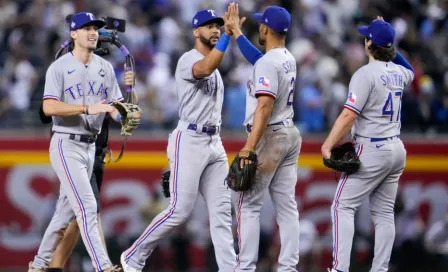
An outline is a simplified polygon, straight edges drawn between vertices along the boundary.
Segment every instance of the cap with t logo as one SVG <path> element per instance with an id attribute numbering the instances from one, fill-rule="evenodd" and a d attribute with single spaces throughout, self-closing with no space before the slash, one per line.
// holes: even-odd
<path id="1" fill-rule="evenodd" d="M 224 20 L 220 17 L 217 16 L 215 11 L 210 9 L 208 10 L 201 10 L 196 13 L 192 20 L 192 27 L 193 29 L 204 25 L 208 23 L 216 22 L 217 23 L 221 26 L 225 25 L 224 24 Z"/>
<path id="2" fill-rule="evenodd" d="M 99 28 L 101 28 L 105 26 L 105 22 L 101 20 L 96 19 L 94 15 L 92 13 L 84 12 L 79 12 L 81 13 L 74 14 L 71 19 L 70 26 L 70 31 L 73 31 L 83 27 L 83 26 L 88 25 L 94 25 L 98 27 Z"/>

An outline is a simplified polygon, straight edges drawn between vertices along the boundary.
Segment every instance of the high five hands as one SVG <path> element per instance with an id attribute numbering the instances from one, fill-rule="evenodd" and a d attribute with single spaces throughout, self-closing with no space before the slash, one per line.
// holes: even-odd
<path id="1" fill-rule="evenodd" d="M 228 9 L 225 13 L 223 17 L 224 21 L 224 27 L 226 34 L 230 36 L 234 35 L 235 37 L 236 38 L 242 34 L 241 28 L 243 24 L 246 19 L 246 17 L 239 18 L 239 8 L 237 3 L 233 2 L 229 4 Z"/>

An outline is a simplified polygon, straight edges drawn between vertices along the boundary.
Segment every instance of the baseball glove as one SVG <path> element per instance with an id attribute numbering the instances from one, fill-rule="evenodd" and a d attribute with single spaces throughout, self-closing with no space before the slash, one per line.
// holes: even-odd
<path id="1" fill-rule="evenodd" d="M 136 128 L 137 128 L 140 123 L 141 110 L 139 106 L 134 104 L 128 103 L 122 103 L 118 101 L 113 101 L 113 105 L 119 112 L 121 116 L 120 123 L 121 121 L 121 136 L 132 136 L 131 131 L 132 131 Z"/>
<path id="2" fill-rule="evenodd" d="M 229 172 L 225 180 L 229 188 L 237 192 L 242 191 L 242 192 L 249 191 L 253 189 L 255 185 L 256 173 L 258 162 L 257 155 L 255 152 L 247 151 L 240 151 L 235 157 L 230 167 Z M 240 160 L 250 160 L 253 162 L 250 164 L 245 164 L 243 168 L 240 167 Z"/>
<path id="3" fill-rule="evenodd" d="M 323 159 L 323 164 L 327 167 L 340 172 L 344 172 L 348 174 L 352 174 L 357 172 L 361 165 L 360 161 L 353 145 L 350 141 L 343 144 L 332 149 L 330 159 Z"/>
<path id="4" fill-rule="evenodd" d="M 165 197 L 168 198 L 170 197 L 169 185 L 170 177 L 170 171 L 167 171 L 163 173 L 161 177 L 162 177 L 161 185 L 162 189 L 162 191 Z"/>

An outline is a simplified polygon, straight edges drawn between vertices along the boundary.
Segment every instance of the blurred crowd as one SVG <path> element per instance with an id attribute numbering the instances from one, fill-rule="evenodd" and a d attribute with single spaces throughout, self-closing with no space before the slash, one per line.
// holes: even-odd
<path id="1" fill-rule="evenodd" d="M 303 133 L 322 132 L 330 128 L 346 100 L 349 80 L 354 71 L 367 62 L 361 37 L 356 30 L 357 25 L 370 23 L 377 15 L 381 15 L 396 28 L 396 46 L 412 64 L 416 72 L 414 81 L 402 98 L 402 119 L 404 132 L 422 132 L 430 134 L 448 132 L 448 52 L 447 18 L 448 2 L 443 0 L 245 0 L 240 2 L 240 13 L 248 18 L 242 29 L 251 41 L 258 46 L 258 25 L 251 17 L 251 12 L 263 10 L 266 6 L 274 4 L 287 8 L 292 13 L 293 25 L 287 37 L 287 46 L 296 59 L 299 66 L 294 97 L 295 121 Z M 205 8 L 213 9 L 223 15 L 229 0 L 107 0 L 86 1 L 80 0 L 0 0 L 0 128 L 23 128 L 41 126 L 35 114 L 41 102 L 46 71 L 60 45 L 69 37 L 68 27 L 64 19 L 67 14 L 83 11 L 93 12 L 97 17 L 108 16 L 126 20 L 126 31 L 119 36 L 136 60 L 137 84 L 135 88 L 145 114 L 141 129 L 171 129 L 177 121 L 177 105 L 173 75 L 179 56 L 192 48 L 194 40 L 191 31 L 191 20 L 196 11 Z M 227 51 L 224 61 L 220 68 L 226 86 L 223 119 L 223 126 L 228 129 L 241 129 L 244 116 L 246 85 L 251 68 L 234 43 Z M 107 58 L 114 65 L 117 76 L 122 81 L 124 58 L 116 48 L 111 48 L 111 54 Z"/>

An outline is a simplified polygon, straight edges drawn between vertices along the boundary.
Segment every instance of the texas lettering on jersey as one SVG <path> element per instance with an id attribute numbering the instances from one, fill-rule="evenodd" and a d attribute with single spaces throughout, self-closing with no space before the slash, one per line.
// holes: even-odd
<path id="1" fill-rule="evenodd" d="M 215 70 L 210 76 L 198 79 L 193 75 L 193 66 L 204 57 L 198 50 L 192 49 L 182 55 L 177 64 L 175 75 L 176 85 L 176 89 L 179 105 L 179 116 L 180 120 L 195 124 L 199 124 L 211 126 L 221 125 L 221 115 L 224 98 L 224 85 L 219 70 Z"/>
<path id="2" fill-rule="evenodd" d="M 101 98 L 101 100 L 107 99 L 109 94 L 108 93 L 108 92 L 110 88 L 108 87 L 103 83 L 99 84 L 98 85 L 96 81 L 87 81 L 87 94 L 84 90 L 83 87 L 83 83 L 78 83 L 69 87 L 64 90 L 64 93 L 69 95 L 73 100 L 81 99 L 85 96 L 97 96 Z"/>
<path id="3" fill-rule="evenodd" d="M 53 99 L 61 101 L 65 103 L 76 105 L 87 104 L 96 104 L 103 100 L 106 103 L 111 103 L 115 100 L 121 101 L 123 97 L 116 79 L 112 65 L 105 60 L 98 56 L 94 55 L 92 61 L 87 66 L 79 62 L 71 53 L 67 53 L 51 64 L 46 73 L 45 86 L 43 99 Z M 74 116 L 64 117 L 53 116 L 53 126 L 52 130 L 56 132 L 82 134 L 98 134 L 101 129 L 105 114 L 87 115 L 81 114 Z"/>
<path id="4" fill-rule="evenodd" d="M 203 93 L 209 95 L 216 95 L 216 93 L 218 90 L 218 85 L 217 76 L 214 72 L 211 76 L 201 79 L 197 82 L 196 87 L 198 90 L 202 90 Z M 222 94 L 224 91 L 224 89 L 222 88 L 220 90 Z"/>

